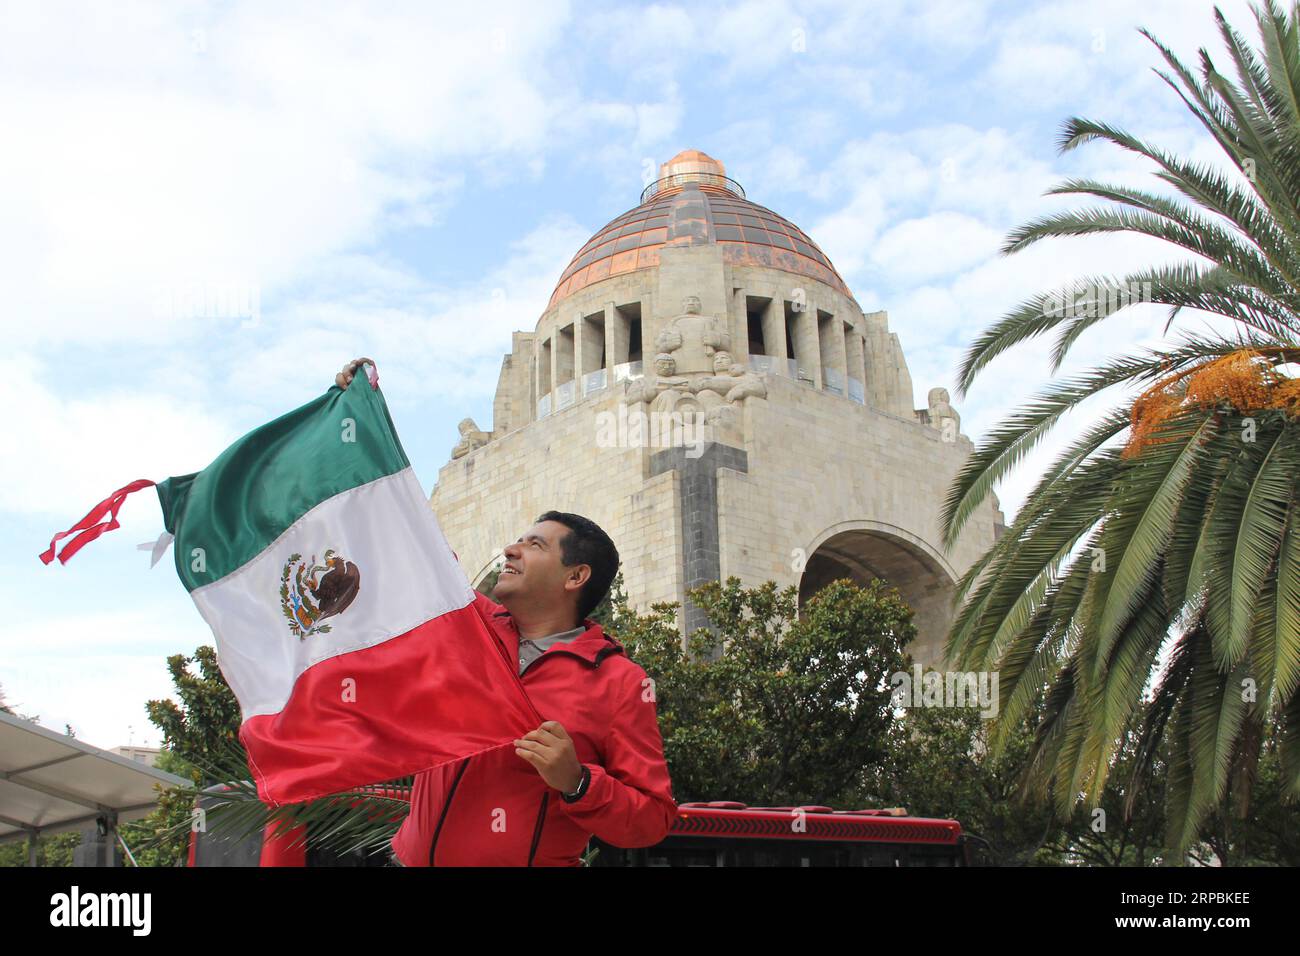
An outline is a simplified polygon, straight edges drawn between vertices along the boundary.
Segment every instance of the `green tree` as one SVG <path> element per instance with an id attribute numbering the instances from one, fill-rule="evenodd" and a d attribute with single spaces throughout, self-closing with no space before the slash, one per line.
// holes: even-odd
<path id="1" fill-rule="evenodd" d="M 615 616 L 619 607 L 625 607 L 627 602 L 622 571 L 618 570 L 612 582 L 609 590 L 589 616 L 593 620 L 605 629 L 612 627 Z"/>
<path id="2" fill-rule="evenodd" d="M 215 647 L 203 644 L 189 657 L 179 654 L 169 656 L 166 662 L 179 702 L 168 699 L 150 701 L 145 705 L 149 719 L 163 734 L 163 748 L 172 751 L 190 766 L 190 777 L 199 785 L 213 782 L 215 778 L 205 778 L 196 764 L 216 761 L 237 745 L 241 714 L 238 702 L 221 672 L 217 660 Z M 197 665 L 197 674 L 191 670 L 191 665 Z"/>
<path id="3" fill-rule="evenodd" d="M 80 831 L 73 831 L 42 836 L 37 839 L 36 867 L 70 867 L 73 863 L 73 853 L 81 841 Z M 0 845 L 0 867 L 27 867 L 29 849 L 26 840 Z"/>
<path id="4" fill-rule="evenodd" d="M 875 806 L 904 806 L 912 816 L 958 819 L 964 832 L 987 842 L 993 864 L 1019 866 L 1045 861 L 1040 852 L 1049 839 L 1063 828 L 1043 801 L 1019 802 L 1017 779 L 1027 765 L 1033 730 L 1023 723 L 1000 754 L 990 754 L 987 745 L 987 723 L 974 708 L 910 707 L 901 721 L 905 739 L 893 749 L 876 789 Z"/>
<path id="5" fill-rule="evenodd" d="M 1182 860 L 1181 854 L 1169 851 L 1165 840 L 1167 824 L 1164 812 L 1168 779 L 1168 765 L 1163 749 L 1147 767 L 1142 763 L 1140 730 L 1135 723 L 1126 729 L 1106 786 L 1095 805 L 1076 806 L 1068 821 L 1054 831 L 1039 856 L 1040 862 L 1047 858 L 1066 865 L 1113 866 L 1167 865 Z"/>
<path id="6" fill-rule="evenodd" d="M 1275 728 L 1264 741 L 1251 785 L 1235 787 L 1202 829 L 1200 842 L 1191 848 L 1191 856 L 1197 863 L 1223 865 L 1300 866 L 1300 817 L 1286 791 L 1284 770 L 1280 756 L 1279 734 Z"/>
<path id="7" fill-rule="evenodd" d="M 911 611 L 893 591 L 876 582 L 862 589 L 840 580 L 823 589 L 798 613 L 796 588 L 778 589 L 773 581 L 746 590 L 735 577 L 689 590 L 690 599 L 705 612 L 709 625 L 689 636 L 684 648 L 675 623 L 675 604 L 656 604 L 645 617 L 617 607 L 612 625 L 627 650 L 652 679 L 666 756 L 678 802 L 733 798 L 753 805 L 862 804 L 868 780 L 900 740 L 891 705 L 891 675 L 907 668 L 904 646 L 915 635 Z"/>
<path id="8" fill-rule="evenodd" d="M 159 787 L 159 806 L 145 817 L 137 821 L 120 825 L 119 830 L 123 841 L 130 849 L 136 865 L 143 867 L 182 866 L 186 863 L 189 847 L 190 827 L 195 797 L 194 790 L 180 787 L 168 788 Z M 161 749 L 156 768 L 199 782 L 203 777 L 203 773 L 172 750 Z"/>
<path id="9" fill-rule="evenodd" d="M 164 735 L 157 768 L 190 779 L 196 789 L 246 774 L 246 759 L 238 739 L 240 712 L 238 703 L 220 671 L 214 646 L 200 645 L 190 657 L 176 653 L 165 660 L 178 700 L 152 700 L 145 703 L 148 718 Z M 122 837 L 139 866 L 180 866 L 187 858 L 195 790 L 181 787 L 159 788 L 159 806 L 146 817 L 120 827 Z"/>
<path id="10" fill-rule="evenodd" d="M 1202 49 L 1198 77 L 1147 31 L 1170 69 L 1159 73 L 1223 151 L 1236 173 L 1230 175 L 1186 160 L 1110 125 L 1076 117 L 1064 124 L 1062 152 L 1099 139 L 1146 158 L 1173 196 L 1085 179 L 1069 179 L 1051 192 L 1102 199 L 1107 204 L 1044 217 L 1013 231 L 1002 251 L 1010 255 L 1048 237 L 1128 233 L 1158 238 L 1199 258 L 1185 264 L 1144 268 L 1120 277 L 1095 278 L 1027 300 L 980 336 L 965 357 L 958 386 L 963 393 L 991 360 L 1032 337 L 1055 333 L 1054 372 L 1084 332 L 1142 299 L 1170 306 L 1170 325 L 1188 308 L 1226 319 L 1227 332 L 1187 334 L 1168 348 L 1119 357 L 1092 372 L 1059 381 L 995 428 L 970 458 L 951 489 L 943 515 L 949 545 L 993 486 L 1077 404 L 1112 388 L 1142 393 L 1119 403 L 1047 468 L 1006 533 L 959 582 L 964 604 L 948 637 L 948 657 L 958 668 L 1000 671 L 1004 703 L 991 740 L 998 747 L 1027 712 L 1045 700 L 1030 776 L 1036 793 L 1051 794 L 1061 816 L 1098 804 L 1133 721 L 1141 715 L 1134 757 L 1139 780 L 1154 767 L 1161 738 L 1168 737 L 1168 844 L 1187 849 L 1233 789 L 1250 785 L 1263 738 L 1278 724 L 1282 788 L 1300 794 L 1300 511 L 1296 479 L 1300 456 L 1300 381 L 1285 372 L 1300 356 L 1300 7 L 1285 14 L 1272 2 L 1255 10 L 1262 43 L 1253 50 L 1216 10 L 1218 26 L 1238 79 L 1234 84 Z"/>

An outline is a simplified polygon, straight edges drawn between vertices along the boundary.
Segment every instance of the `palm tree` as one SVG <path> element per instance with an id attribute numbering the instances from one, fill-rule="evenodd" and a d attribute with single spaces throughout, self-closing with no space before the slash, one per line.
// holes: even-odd
<path id="1" fill-rule="evenodd" d="M 1040 218 L 1013 231 L 1001 251 L 1010 255 L 1048 237 L 1125 233 L 1156 237 L 1196 256 L 1187 263 L 1087 281 L 1030 298 L 980 335 L 959 370 L 962 394 L 990 361 L 1028 338 L 1054 333 L 1053 374 L 1084 331 L 1142 300 L 1170 306 L 1168 331 L 1184 308 L 1212 314 L 1223 331 L 1184 335 L 1167 348 L 1118 357 L 1082 375 L 1059 379 L 998 425 L 970 457 L 948 493 L 943 516 L 948 545 L 991 490 L 1079 402 L 1112 388 L 1126 395 L 1050 464 L 1007 531 L 958 583 L 962 606 L 947 638 L 948 659 L 957 667 L 999 670 L 1002 707 L 992 737 L 999 744 L 1032 706 L 1044 706 L 1026 790 L 1051 796 L 1063 815 L 1082 800 L 1097 807 L 1129 719 L 1141 720 L 1140 759 L 1127 791 L 1130 805 L 1159 750 L 1169 762 L 1169 843 L 1178 850 L 1191 846 L 1207 816 L 1230 800 L 1243 813 L 1261 747 L 1276 728 L 1290 794 L 1300 790 L 1300 380 L 1286 373 L 1300 358 L 1300 3 L 1285 12 L 1272 1 L 1254 8 L 1262 43 L 1256 51 L 1214 10 L 1237 80 L 1223 76 L 1203 49 L 1197 76 L 1145 29 L 1170 69 L 1157 71 L 1220 146 L 1240 175 L 1188 162 L 1109 124 L 1073 117 L 1063 126 L 1060 152 L 1100 139 L 1149 159 L 1172 196 L 1079 178 L 1063 182 L 1049 193 L 1099 198 L 1107 204 Z"/>

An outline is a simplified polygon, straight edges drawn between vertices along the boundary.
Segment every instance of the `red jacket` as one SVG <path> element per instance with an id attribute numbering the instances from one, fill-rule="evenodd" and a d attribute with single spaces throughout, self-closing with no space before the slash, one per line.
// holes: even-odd
<path id="1" fill-rule="evenodd" d="M 511 746 L 500 747 L 415 775 L 410 813 L 391 843 L 399 860 L 407 866 L 444 866 L 577 865 L 591 835 L 620 848 L 650 846 L 665 838 L 677 815 L 651 688 L 644 670 L 625 655 L 623 647 L 588 618 L 585 632 L 571 642 L 555 644 L 531 664 L 519 680 L 542 719 L 558 721 L 573 740 L 577 758 L 592 772 L 588 790 L 579 800 L 567 804 Z M 479 593 L 474 603 L 514 673 L 518 672 L 519 632 L 512 616 L 502 607 Z"/>

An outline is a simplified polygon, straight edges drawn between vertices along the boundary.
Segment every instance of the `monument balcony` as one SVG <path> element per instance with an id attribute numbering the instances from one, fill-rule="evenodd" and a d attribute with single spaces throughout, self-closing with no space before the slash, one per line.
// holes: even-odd
<path id="1" fill-rule="evenodd" d="M 540 396 L 536 403 L 536 421 L 545 418 L 551 414 L 571 407 L 581 399 L 610 387 L 611 379 L 614 384 L 644 377 L 643 362 L 638 360 L 617 365 L 610 369 L 600 369 L 584 374 L 578 379 L 572 379 L 557 386 L 551 391 Z"/>
<path id="2" fill-rule="evenodd" d="M 798 365 L 797 360 L 791 359 L 781 360 L 774 356 L 751 354 L 748 358 L 748 368 L 761 374 L 782 374 L 794 380 L 810 385 L 814 384 L 814 380 L 809 370 Z"/>
<path id="3" fill-rule="evenodd" d="M 758 354 L 752 354 L 747 357 L 747 366 L 752 371 L 763 375 L 784 374 L 806 386 L 813 386 L 815 382 L 808 370 L 800 367 L 795 359 L 781 360 L 773 356 Z M 865 386 L 861 380 L 851 376 L 845 376 L 837 370 L 823 368 L 823 390 L 848 398 L 856 403 L 865 405 Z"/>

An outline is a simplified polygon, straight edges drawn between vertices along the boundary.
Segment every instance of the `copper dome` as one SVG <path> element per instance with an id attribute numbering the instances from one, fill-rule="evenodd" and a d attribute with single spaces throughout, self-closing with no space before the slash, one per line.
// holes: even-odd
<path id="1" fill-rule="evenodd" d="M 717 244 L 726 263 L 763 266 L 818 280 L 852 298 L 851 292 L 828 258 L 803 231 L 778 214 L 746 199 L 740 185 L 726 177 L 723 164 L 696 150 L 685 150 L 660 167 L 660 178 L 643 192 L 641 204 L 606 224 L 575 255 L 563 272 L 548 304 L 548 309 L 580 289 L 606 278 L 657 266 L 661 247 Z"/>

